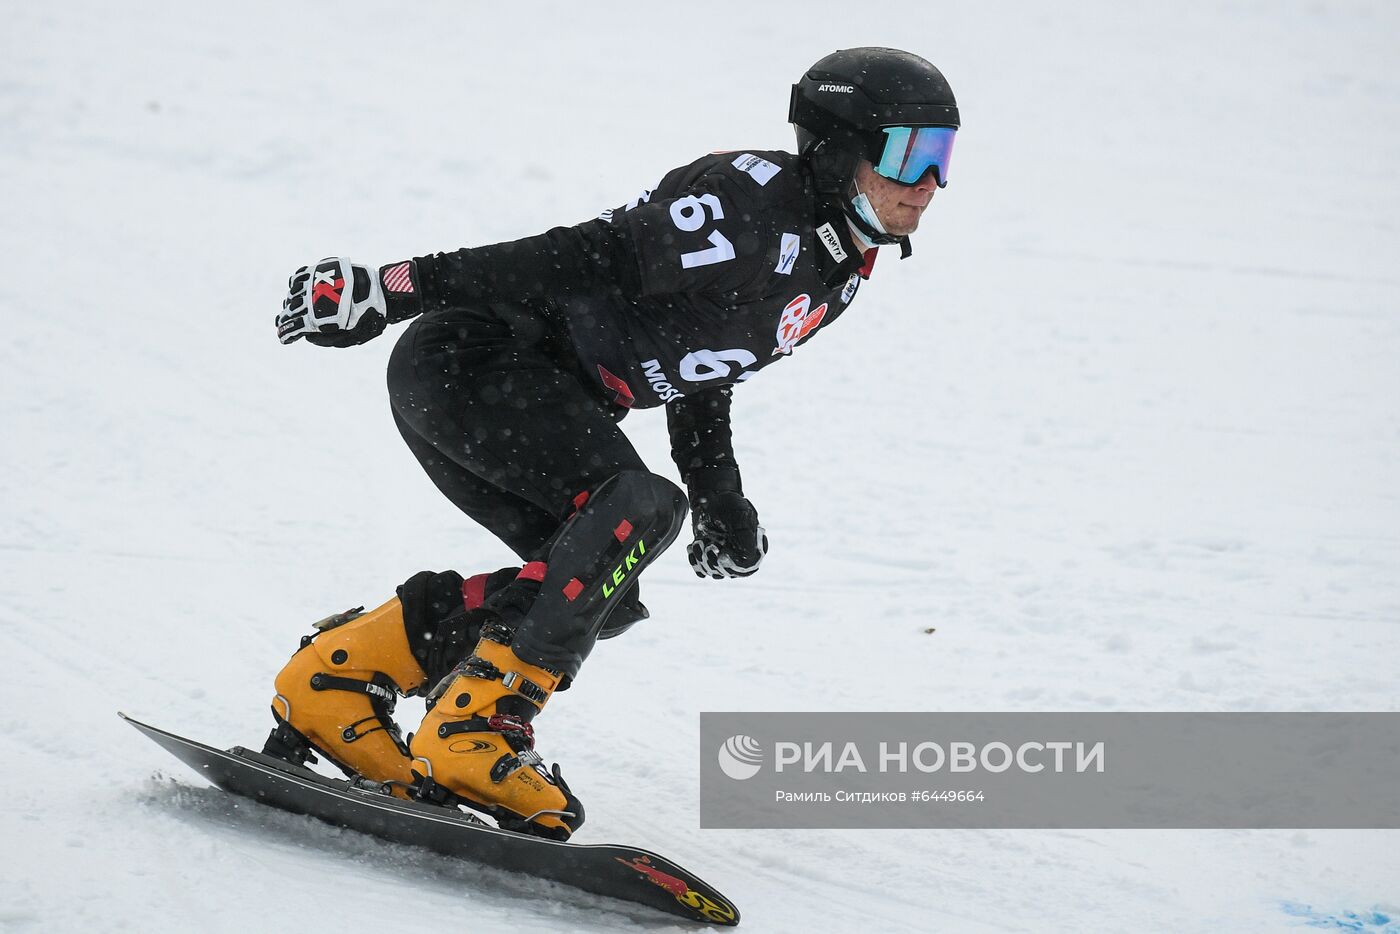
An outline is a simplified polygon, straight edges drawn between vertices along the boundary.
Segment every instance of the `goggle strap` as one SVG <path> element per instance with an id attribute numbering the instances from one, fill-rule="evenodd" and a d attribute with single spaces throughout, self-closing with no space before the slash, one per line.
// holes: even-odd
<path id="1" fill-rule="evenodd" d="M 801 91 L 800 85 L 794 85 L 790 102 L 789 121 L 821 138 L 836 142 L 839 148 L 858 150 L 865 158 L 876 161 L 884 145 L 884 135 L 876 132 L 877 140 L 868 132 L 810 101 Z M 856 146 L 840 146 L 840 141 L 844 137 Z"/>

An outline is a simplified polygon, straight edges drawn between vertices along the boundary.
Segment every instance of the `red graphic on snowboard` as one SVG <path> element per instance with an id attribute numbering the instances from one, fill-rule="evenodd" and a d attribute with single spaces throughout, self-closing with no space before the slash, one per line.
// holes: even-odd
<path id="1" fill-rule="evenodd" d="M 682 879 L 661 871 L 651 865 L 647 856 L 636 856 L 630 862 L 618 857 L 614 857 L 621 863 L 640 872 L 652 882 L 679 899 L 684 898 L 690 891 L 689 885 Z"/>
<path id="2" fill-rule="evenodd" d="M 643 874 L 648 880 L 666 891 L 682 904 L 693 909 L 709 921 L 722 924 L 734 924 L 738 913 L 730 905 L 695 891 L 682 879 L 660 870 L 653 866 L 647 856 L 638 855 L 630 861 L 615 857 L 618 862 Z"/>

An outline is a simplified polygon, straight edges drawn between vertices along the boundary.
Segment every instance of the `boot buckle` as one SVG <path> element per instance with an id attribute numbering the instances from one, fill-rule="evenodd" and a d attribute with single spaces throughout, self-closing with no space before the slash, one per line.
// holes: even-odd
<path id="1" fill-rule="evenodd" d="M 548 692 L 523 676 L 518 672 L 512 671 L 504 674 L 502 681 L 504 686 L 538 705 L 543 705 L 549 696 Z"/>
<path id="2" fill-rule="evenodd" d="M 320 632 L 324 632 L 336 628 L 364 615 L 365 606 L 360 606 L 338 613 L 332 614 L 312 624 L 314 629 Z"/>

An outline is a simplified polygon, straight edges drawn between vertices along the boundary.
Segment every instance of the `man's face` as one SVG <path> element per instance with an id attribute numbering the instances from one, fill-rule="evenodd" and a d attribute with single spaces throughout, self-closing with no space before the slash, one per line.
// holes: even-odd
<path id="1" fill-rule="evenodd" d="M 937 189 L 933 173 L 928 171 L 916 185 L 906 186 L 889 180 L 877 174 L 869 161 L 859 160 L 854 179 L 855 185 L 867 195 L 886 231 L 893 236 L 907 236 L 917 229 L 921 216 L 930 203 Z"/>

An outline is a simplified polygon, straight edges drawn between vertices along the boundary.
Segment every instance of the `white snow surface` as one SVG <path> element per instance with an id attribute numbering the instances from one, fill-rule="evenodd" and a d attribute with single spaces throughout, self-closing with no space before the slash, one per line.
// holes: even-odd
<path id="1" fill-rule="evenodd" d="M 540 721 L 542 752 L 561 761 L 591 814 L 579 841 L 647 845 L 692 868 L 734 899 L 754 932 L 1394 930 L 1400 862 L 1395 832 L 703 831 L 697 827 L 699 710 L 1395 710 L 1400 613 L 1400 64 L 1400 7 L 1390 3 L 760 4 L 115 4 L 83 2 L 5 5 L 0 51 L 0 317 L 0 652 L 6 672 L 0 750 L 11 780 L 0 804 L 0 929 L 18 931 L 695 930 L 646 910 L 384 844 L 222 796 L 115 717 L 118 708 L 217 745 L 258 744 L 270 725 L 271 679 L 314 618 L 380 600 L 420 568 L 494 569 L 511 555 L 439 497 L 396 436 L 382 383 L 392 335 L 348 351 L 276 343 L 272 321 L 293 267 L 335 252 L 377 263 L 576 224 L 711 149 L 790 148 L 787 89 L 809 63 L 839 46 L 898 44 L 940 64 L 965 115 L 949 188 L 939 192 L 907 262 L 888 250 L 840 323 L 735 394 L 735 446 L 773 547 L 759 576 L 739 582 L 696 581 L 677 547 L 646 574 L 652 619 L 600 649 Z M 624 423 L 650 465 L 673 476 L 659 410 Z"/>

